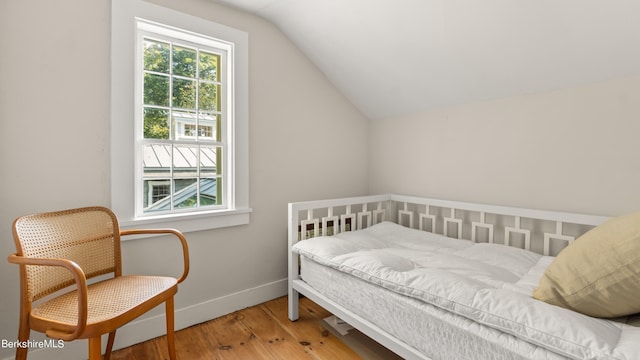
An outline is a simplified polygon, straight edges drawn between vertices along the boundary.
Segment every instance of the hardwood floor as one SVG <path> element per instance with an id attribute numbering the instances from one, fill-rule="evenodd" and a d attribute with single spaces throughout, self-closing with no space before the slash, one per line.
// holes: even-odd
<path id="1" fill-rule="evenodd" d="M 343 360 L 362 359 L 357 353 L 348 347 L 329 331 L 323 327 L 320 321 L 331 314 L 316 304 L 305 298 L 300 300 L 300 319 L 292 323 L 287 317 L 287 298 L 283 297 L 250 308 L 244 309 L 216 319 L 181 330 L 176 332 L 176 347 L 178 358 L 183 360 L 206 359 L 240 359 L 275 359 L 292 360 L 301 359 L 330 360 L 339 359 Z M 160 337 L 134 346 L 114 351 L 111 358 L 115 360 L 134 359 L 168 359 L 166 337 Z"/>

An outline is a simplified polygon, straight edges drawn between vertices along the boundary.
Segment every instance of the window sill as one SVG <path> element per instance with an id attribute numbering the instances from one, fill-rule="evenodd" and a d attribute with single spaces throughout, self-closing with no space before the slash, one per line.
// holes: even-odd
<path id="1" fill-rule="evenodd" d="M 120 220 L 120 230 L 159 228 L 173 228 L 185 233 L 197 231 L 249 224 L 250 216 L 252 209 L 247 207 L 246 209 L 240 209 L 208 212 L 196 214 L 188 214 L 157 216 L 128 220 Z M 146 237 L 151 235 L 136 235 L 132 236 L 127 236 L 122 238 L 123 241 Z"/>

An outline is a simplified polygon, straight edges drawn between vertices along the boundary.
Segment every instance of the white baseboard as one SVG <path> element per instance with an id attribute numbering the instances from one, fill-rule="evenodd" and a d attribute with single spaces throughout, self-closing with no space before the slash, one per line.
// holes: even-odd
<path id="1" fill-rule="evenodd" d="M 233 312 L 242 309 L 262 303 L 287 294 L 287 278 L 274 282 L 261 285 L 256 287 L 175 310 L 175 329 L 180 330 Z M 161 336 L 165 335 L 165 321 L 164 312 L 162 314 L 134 321 L 118 329 L 114 349 L 118 349 L 126 347 Z M 64 343 L 64 348 L 31 349 L 28 356 L 29 360 L 54 360 L 87 359 L 88 346 L 86 339 Z M 103 351 L 106 341 L 106 336 L 103 336 Z M 10 360 L 14 356 L 3 359 Z"/>

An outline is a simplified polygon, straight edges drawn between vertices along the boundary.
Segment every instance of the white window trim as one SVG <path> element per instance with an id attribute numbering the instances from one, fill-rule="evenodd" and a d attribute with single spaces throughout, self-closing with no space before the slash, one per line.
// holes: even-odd
<path id="1" fill-rule="evenodd" d="M 250 214 L 249 199 L 248 76 L 248 33 L 206 20 L 139 0 L 112 0 L 111 67 L 111 207 L 118 216 L 122 229 L 141 227 L 173 227 L 185 232 L 248 224 Z M 234 92 L 235 102 L 232 111 L 234 115 L 231 136 L 233 136 L 233 168 L 228 170 L 233 172 L 234 190 L 227 209 L 140 217 L 136 217 L 135 208 L 136 191 L 135 178 L 135 98 L 134 94 L 135 68 L 135 48 L 137 33 L 136 17 L 234 43 Z"/>

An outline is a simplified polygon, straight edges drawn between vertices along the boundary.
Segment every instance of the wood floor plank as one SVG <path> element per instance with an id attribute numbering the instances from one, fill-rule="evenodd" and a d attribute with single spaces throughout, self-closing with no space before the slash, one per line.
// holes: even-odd
<path id="1" fill-rule="evenodd" d="M 250 328 L 257 338 L 275 359 L 311 359 L 303 346 L 274 320 L 269 314 L 267 309 L 262 305 L 242 310 L 241 313 L 245 317 L 241 320 L 246 326 Z"/>
<path id="2" fill-rule="evenodd" d="M 288 319 L 287 310 L 287 297 L 282 297 L 265 303 L 264 305 L 269 311 L 274 319 L 295 338 L 299 340 L 301 344 L 305 346 L 305 349 L 317 359 L 361 359 L 358 355 L 327 330 L 321 324 L 307 309 L 304 305 L 308 299 L 301 299 L 302 305 L 300 306 L 299 317 L 297 321 L 293 322 Z"/>
<path id="3" fill-rule="evenodd" d="M 306 311 L 316 319 L 318 320 L 322 320 L 332 315 L 331 313 L 319 305 L 315 303 L 307 298 L 301 298 L 299 301 L 299 306 Z"/>
<path id="4" fill-rule="evenodd" d="M 216 359 L 215 353 L 211 351 L 212 346 L 208 334 L 205 330 L 206 323 L 195 325 L 182 331 L 177 331 L 175 337 L 176 347 L 176 351 L 178 358 L 185 359 L 212 360 Z M 162 341 L 162 346 L 167 347 L 166 342 L 166 336 L 157 339 Z M 165 358 L 168 359 L 168 353 Z"/>
<path id="5" fill-rule="evenodd" d="M 292 323 L 287 317 L 287 297 L 281 297 L 256 306 L 238 311 L 216 319 L 181 330 L 176 332 L 176 350 L 179 360 L 244 360 L 248 359 L 267 360 L 359 360 L 362 358 L 323 327 L 320 320 L 330 315 L 327 311 L 305 298 L 301 299 L 300 319 Z M 159 360 L 168 359 L 166 335 L 130 347 L 114 351 L 111 360 Z"/>
<path id="6" fill-rule="evenodd" d="M 125 348 L 113 352 L 111 356 L 111 360 L 143 359 L 168 359 L 168 353 L 166 341 L 166 336 L 153 339 Z"/>
<path id="7" fill-rule="evenodd" d="M 239 312 L 234 313 L 208 322 L 202 325 L 210 330 L 209 335 L 215 348 L 214 351 L 218 358 L 222 360 L 238 360 L 254 358 L 257 359 L 273 359 L 269 353 L 260 342 L 249 328 L 242 323 L 243 315 Z"/>

